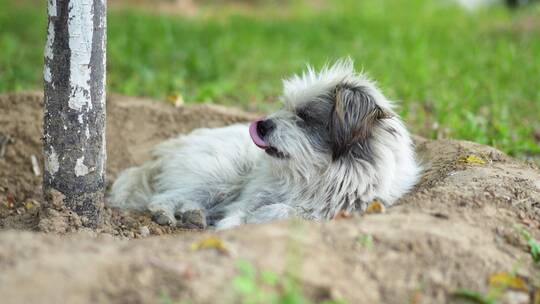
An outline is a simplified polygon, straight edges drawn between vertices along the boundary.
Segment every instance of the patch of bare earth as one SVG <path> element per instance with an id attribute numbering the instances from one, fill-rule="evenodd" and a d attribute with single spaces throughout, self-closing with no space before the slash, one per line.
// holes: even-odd
<path id="1" fill-rule="evenodd" d="M 519 162 L 492 148 L 464 141 L 416 139 L 418 152 L 426 168 L 423 178 L 415 190 L 383 214 L 355 215 L 349 218 L 320 223 L 294 220 L 263 225 L 242 227 L 227 231 L 186 231 L 156 226 L 147 215 L 106 209 L 102 226 L 94 231 L 82 228 L 78 217 L 59 206 L 44 206 L 41 197 L 41 177 L 35 174 L 31 160 L 32 154 L 42 164 L 40 139 L 42 102 L 41 94 L 0 95 L 0 136 L 11 138 L 0 161 L 0 293 L 3 303 L 153 303 L 168 299 L 193 303 L 237 303 L 240 299 L 231 282 L 240 274 L 235 265 L 238 260 L 247 260 L 257 268 L 296 279 L 306 295 L 313 300 L 343 299 L 350 303 L 447 303 L 455 290 L 464 289 L 486 292 L 490 289 L 488 279 L 495 272 L 516 271 L 525 284 L 520 290 L 503 293 L 501 303 L 532 302 L 539 271 L 528 254 L 526 245 L 514 227 L 519 225 L 528 229 L 537 240 L 540 236 L 540 174 L 537 167 Z M 124 168 L 144 161 L 153 145 L 169 137 L 201 127 L 216 127 L 252 119 L 250 114 L 214 106 L 189 106 L 177 108 L 161 102 L 110 95 L 107 107 L 108 175 L 111 181 Z M 218 246 L 193 246 L 213 235 L 223 242 Z"/>

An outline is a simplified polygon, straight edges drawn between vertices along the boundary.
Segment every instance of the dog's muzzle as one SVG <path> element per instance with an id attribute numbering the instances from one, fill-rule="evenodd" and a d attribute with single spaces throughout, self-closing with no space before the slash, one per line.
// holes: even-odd
<path id="1" fill-rule="evenodd" d="M 259 120 L 252 122 L 249 128 L 249 132 L 252 139 L 256 146 L 262 149 L 271 156 L 279 158 L 288 158 L 287 154 L 284 153 L 268 143 L 268 137 L 272 131 L 274 131 L 276 126 L 274 122 L 270 119 L 259 119 Z"/>
<path id="2" fill-rule="evenodd" d="M 267 136 L 275 129 L 275 124 L 272 120 L 268 119 L 259 119 L 259 120 L 252 122 L 249 128 L 249 132 L 251 137 L 253 141 L 258 147 L 262 149 L 267 149 L 271 147 L 267 140 Z"/>

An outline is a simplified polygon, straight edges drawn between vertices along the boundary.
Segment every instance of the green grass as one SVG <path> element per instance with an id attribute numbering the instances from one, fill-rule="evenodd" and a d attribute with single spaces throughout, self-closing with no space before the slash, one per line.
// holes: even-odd
<path id="1" fill-rule="evenodd" d="M 516 226 L 515 229 L 516 229 L 527 244 L 530 254 L 534 262 L 539 263 L 540 263 L 540 242 L 533 238 L 529 232 L 524 228 L 520 226 Z"/>
<path id="2" fill-rule="evenodd" d="M 319 67 L 328 61 L 351 55 L 357 64 L 377 80 L 387 95 L 401 103 L 400 110 L 413 131 L 429 137 L 455 137 L 494 145 L 514 155 L 540 154 L 540 145 L 533 135 L 534 130 L 540 130 L 540 20 L 540 9 L 534 6 L 514 13 L 500 7 L 469 13 L 440 1 L 371 0 L 367 1 L 331 1 L 325 10 L 308 10 L 298 4 L 287 14 L 266 14 L 259 12 L 256 16 L 225 14 L 202 18 L 154 15 L 138 11 L 125 12 L 111 11 L 109 15 L 108 91 L 130 95 L 162 98 L 172 94 L 181 94 L 187 102 L 213 102 L 261 110 L 277 109 L 282 77 L 301 71 L 307 62 Z M 46 29 L 45 7 L 14 6 L 0 0 L 0 92 L 41 88 L 41 68 Z"/>
<path id="3" fill-rule="evenodd" d="M 242 304 L 311 304 L 314 302 L 307 298 L 302 289 L 299 282 L 290 275 L 284 275 L 280 276 L 270 271 L 259 271 L 253 265 L 246 261 L 241 260 L 237 262 L 237 266 L 239 273 L 233 280 L 233 288 Z M 326 304 L 347 304 L 347 302 L 340 300 L 324 300 L 317 303 Z"/>

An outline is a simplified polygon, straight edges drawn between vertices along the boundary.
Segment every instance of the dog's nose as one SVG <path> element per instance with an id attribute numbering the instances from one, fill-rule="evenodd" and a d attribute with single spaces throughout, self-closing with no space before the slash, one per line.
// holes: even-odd
<path id="1" fill-rule="evenodd" d="M 262 120 L 258 122 L 257 127 L 257 131 L 258 135 L 262 138 L 265 138 L 266 136 L 267 135 L 275 129 L 275 123 L 270 119 L 265 119 L 267 120 Z"/>

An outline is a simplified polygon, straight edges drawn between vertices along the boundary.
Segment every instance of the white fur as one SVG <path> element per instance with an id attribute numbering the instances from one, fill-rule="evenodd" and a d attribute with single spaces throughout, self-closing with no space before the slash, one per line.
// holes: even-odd
<path id="1" fill-rule="evenodd" d="M 124 171 L 114 183 L 108 203 L 117 207 L 147 210 L 166 219 L 166 223 L 175 224 L 175 214 L 193 210 L 202 210 L 209 215 L 219 210 L 225 216 L 216 224 L 217 228 L 227 228 L 246 223 L 258 223 L 297 216 L 316 220 L 333 218 L 340 210 L 350 211 L 363 210 L 374 198 L 390 205 L 412 188 L 417 180 L 420 169 L 415 160 L 413 145 L 406 128 L 392 109 L 392 105 L 366 76 L 355 74 L 351 60 L 345 60 L 316 72 L 310 67 L 307 72 L 284 81 L 284 108 L 268 117 L 276 122 L 276 129 L 269 136 L 268 141 L 281 151 L 286 152 L 288 158 L 283 159 L 270 156 L 253 144 L 246 124 L 214 129 L 201 129 L 164 142 L 153 150 L 154 160 L 141 166 Z M 331 155 L 319 151 L 313 147 L 308 138 L 295 124 L 293 109 L 300 104 L 306 103 L 327 93 L 341 83 L 363 88 L 376 102 L 378 106 L 394 115 L 384 121 L 384 126 L 396 131 L 391 135 L 381 127 L 376 127 L 370 140 L 374 161 L 347 158 L 332 160 Z"/>

